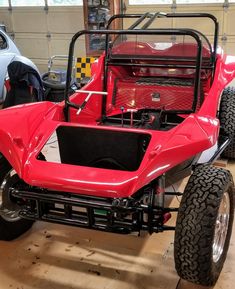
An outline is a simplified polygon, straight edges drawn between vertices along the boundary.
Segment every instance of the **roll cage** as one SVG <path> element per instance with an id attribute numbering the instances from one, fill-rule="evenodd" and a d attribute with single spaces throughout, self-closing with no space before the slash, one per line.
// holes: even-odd
<path id="1" fill-rule="evenodd" d="M 69 100 L 69 91 L 71 80 L 72 66 L 75 43 L 80 36 L 93 34 L 106 36 L 106 41 L 104 57 L 104 66 L 103 91 L 106 92 L 107 88 L 107 80 L 108 68 L 110 65 L 115 66 L 143 66 L 159 68 L 165 67 L 170 68 L 191 69 L 195 70 L 193 101 L 191 109 L 183 110 L 172 110 L 171 113 L 181 113 L 188 114 L 196 111 L 200 90 L 200 77 L 202 69 L 210 69 L 213 80 L 216 57 L 216 49 L 218 41 L 218 31 L 219 27 L 217 19 L 213 15 L 206 13 L 164 13 L 160 12 L 152 13 L 148 13 L 142 14 L 125 14 L 113 15 L 109 20 L 105 30 L 83 30 L 76 33 L 73 37 L 70 44 L 69 49 L 65 95 L 65 106 L 64 110 L 66 122 L 70 120 L 70 108 L 81 109 L 81 106 Z M 188 36 L 194 39 L 197 45 L 196 56 L 193 62 L 192 59 L 180 57 L 181 58 L 162 56 L 160 57 L 153 55 L 143 57 L 141 54 L 141 58 L 148 61 L 144 65 L 140 62 L 127 61 L 123 61 L 123 56 L 117 57 L 119 56 L 112 57 L 112 47 L 117 38 L 124 35 L 127 36 L 138 35 L 182 36 Z M 193 29 L 154 29 L 150 28 L 153 22 L 161 17 L 172 18 L 207 18 L 212 20 L 214 24 L 213 47 L 211 45 L 207 37 L 200 32 Z M 127 29 L 115 30 L 109 28 L 116 19 L 125 19 L 128 18 L 138 19 Z M 202 38 L 209 47 L 210 55 L 208 60 L 204 62 L 202 53 L 203 49 Z M 107 93 L 102 96 L 102 115 L 101 119 L 105 119 L 106 113 Z M 140 57 L 134 55 L 130 55 L 125 58 L 129 57 L 133 60 L 138 60 Z M 81 104 L 85 105 L 86 103 Z"/>

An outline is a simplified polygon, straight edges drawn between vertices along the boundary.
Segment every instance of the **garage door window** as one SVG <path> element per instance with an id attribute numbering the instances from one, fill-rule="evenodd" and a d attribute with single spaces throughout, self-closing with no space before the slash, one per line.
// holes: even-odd
<path id="1" fill-rule="evenodd" d="M 74 6 L 78 5 L 81 6 L 83 4 L 82 1 L 83 0 L 48 0 L 48 5 L 51 6 Z"/>
<path id="2" fill-rule="evenodd" d="M 215 4 L 218 3 L 224 3 L 224 0 L 177 0 L 176 3 L 179 4 L 195 4 L 199 3 L 201 4 L 206 3 L 204 4 L 211 3 Z"/>
<path id="3" fill-rule="evenodd" d="M 45 5 L 45 1 L 43 0 L 11 0 L 11 5 L 14 6 L 43 6 Z"/>
<path id="4" fill-rule="evenodd" d="M 8 0 L 0 0 L 0 7 L 8 7 L 9 3 L 8 4 Z"/>
<path id="5" fill-rule="evenodd" d="M 129 5 L 147 5 L 164 4 L 171 4 L 174 2 L 171 0 L 129 0 Z M 176 0 L 176 3 L 179 4 L 195 4 L 199 3 L 201 4 L 206 3 L 204 4 L 211 3 L 215 4 L 218 3 L 223 3 L 226 1 L 224 0 Z M 235 2 L 235 0 L 231 0 L 231 2 Z"/>
<path id="6" fill-rule="evenodd" d="M 158 4 L 172 4 L 172 0 L 129 0 L 129 4 L 132 5 L 143 5 L 147 4 L 151 5 Z"/>

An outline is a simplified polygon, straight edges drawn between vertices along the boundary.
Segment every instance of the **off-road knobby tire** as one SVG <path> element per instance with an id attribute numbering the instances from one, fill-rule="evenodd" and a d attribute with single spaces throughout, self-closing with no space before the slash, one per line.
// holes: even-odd
<path id="1" fill-rule="evenodd" d="M 231 138 L 231 142 L 230 143 L 224 151 L 223 150 L 222 157 L 224 157 L 230 159 L 235 159 L 235 87 L 229 87 L 224 90 L 222 95 L 221 97 L 220 108 L 219 117 L 220 121 L 220 125 L 224 134 Z"/>
<path id="2" fill-rule="evenodd" d="M 30 229 L 33 223 L 33 221 L 24 219 L 20 219 L 16 221 L 12 222 L 7 221 L 3 218 L 2 218 L 0 214 L 0 240 L 10 241 L 18 237 L 24 233 L 29 229 Z M 0 153 L 0 185 L 1 185 L 4 178 L 8 172 L 12 169 L 10 165 L 4 157 Z"/>
<path id="3" fill-rule="evenodd" d="M 176 225 L 174 247 L 175 266 L 179 276 L 187 281 L 206 286 L 212 286 L 216 281 L 221 271 L 226 257 L 231 235 L 234 211 L 234 190 L 232 177 L 229 171 L 211 166 L 207 165 L 202 165 L 197 167 L 191 176 L 187 184 L 183 194 L 178 214 Z M 216 263 L 213 260 L 213 244 L 216 221 L 221 200 L 225 192 L 228 192 L 230 203 L 230 214 L 227 232 L 222 254 Z"/>

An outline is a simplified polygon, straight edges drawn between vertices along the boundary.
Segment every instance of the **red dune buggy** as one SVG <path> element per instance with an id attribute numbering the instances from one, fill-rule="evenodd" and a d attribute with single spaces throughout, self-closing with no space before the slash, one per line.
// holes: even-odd
<path id="1" fill-rule="evenodd" d="M 213 15 L 202 13 L 158 13 L 116 15 L 112 17 L 106 30 L 92 31 L 80 31 L 74 35 L 70 44 L 65 101 L 58 104 L 44 102 L 13 107 L 0 111 L 0 177 L 1 183 L 0 236 L 1 240 L 10 240 L 27 231 L 35 220 L 40 220 L 118 233 L 130 233 L 144 231 L 154 233 L 175 230 L 174 256 L 176 269 L 180 277 L 192 282 L 209 286 L 215 283 L 220 273 L 227 254 L 232 229 L 234 205 L 234 186 L 230 172 L 212 165 L 219 155 L 235 159 L 235 90 L 227 86 L 235 77 L 235 57 L 226 55 L 217 48 L 218 22 Z M 106 37 L 106 48 L 104 54 L 92 65 L 92 77 L 90 82 L 70 96 L 71 75 L 74 46 L 77 38 L 86 34 Z M 191 29 L 157 29 L 158 20 L 164 18 L 194 18 L 211 20 L 214 27 L 213 44 L 201 32 Z M 128 29 L 118 30 L 109 29 L 112 22 L 119 18 L 135 20 Z M 58 144 L 57 159 L 46 158 L 43 150 L 54 138 Z M 191 174 L 183 194 L 167 189 L 173 184 Z M 165 200 L 172 195 L 182 196 L 179 208 L 169 207 Z M 173 212 L 178 212 L 176 227 L 166 225 Z M 202 158 L 206 151 L 208 159 Z"/>

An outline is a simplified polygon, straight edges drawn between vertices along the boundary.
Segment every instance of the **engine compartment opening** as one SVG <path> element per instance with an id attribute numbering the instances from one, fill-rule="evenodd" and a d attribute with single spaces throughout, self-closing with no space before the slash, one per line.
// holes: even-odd
<path id="1" fill-rule="evenodd" d="M 59 126 L 56 130 L 56 139 L 58 143 L 58 152 L 59 150 L 60 163 L 106 169 L 129 171 L 134 171 L 138 169 L 147 149 L 151 138 L 150 134 L 128 131 L 116 131 L 104 129 L 100 129 L 72 126 Z"/>

